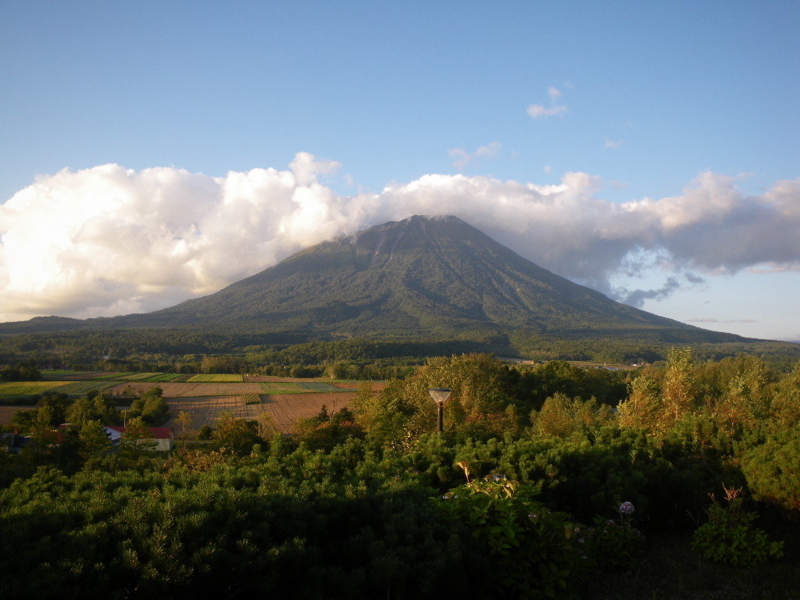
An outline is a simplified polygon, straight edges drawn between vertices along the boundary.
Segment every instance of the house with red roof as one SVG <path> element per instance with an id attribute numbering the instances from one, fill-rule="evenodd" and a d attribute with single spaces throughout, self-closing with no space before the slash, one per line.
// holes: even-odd
<path id="1" fill-rule="evenodd" d="M 148 427 L 156 444 L 153 449 L 156 451 L 169 451 L 173 449 L 174 445 L 174 432 L 173 428 L 167 427 Z M 112 443 L 115 448 L 119 446 L 119 441 L 127 429 L 121 426 L 106 426 L 104 428 Z"/>

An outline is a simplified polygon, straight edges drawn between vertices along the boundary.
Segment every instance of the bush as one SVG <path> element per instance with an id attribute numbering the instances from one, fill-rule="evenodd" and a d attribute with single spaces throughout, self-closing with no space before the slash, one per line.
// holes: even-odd
<path id="1" fill-rule="evenodd" d="M 771 436 L 764 443 L 745 452 L 742 457 L 742 469 L 747 480 L 747 484 L 756 500 L 770 502 L 788 510 L 800 511 L 800 426 L 780 432 Z"/>
<path id="2" fill-rule="evenodd" d="M 619 518 L 615 520 L 597 517 L 594 522 L 594 527 L 587 530 L 586 535 L 589 539 L 594 553 L 597 566 L 604 571 L 626 571 L 635 569 L 639 565 L 644 549 L 645 538 L 638 529 L 634 528 L 632 524 L 633 504 L 629 502 L 623 502 L 618 509 Z"/>
<path id="3" fill-rule="evenodd" d="M 715 502 L 708 510 L 709 521 L 698 528 L 693 535 L 692 546 L 707 559 L 725 563 L 738 567 L 752 566 L 763 563 L 770 558 L 782 556 L 783 542 L 769 542 L 766 532 L 752 526 L 758 515 L 754 512 L 745 511 L 742 506 L 742 498 L 734 498 L 726 508 Z"/>
<path id="4" fill-rule="evenodd" d="M 463 485 L 436 499 L 436 503 L 448 517 L 467 526 L 481 551 L 488 555 L 497 585 L 503 592 L 519 598 L 576 598 L 587 581 L 591 566 L 581 526 L 572 523 L 565 513 L 553 512 L 533 498 L 534 488 L 495 476 Z"/>

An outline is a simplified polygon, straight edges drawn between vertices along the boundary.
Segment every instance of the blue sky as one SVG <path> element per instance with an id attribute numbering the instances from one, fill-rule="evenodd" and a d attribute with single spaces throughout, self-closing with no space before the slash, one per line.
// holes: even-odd
<path id="1" fill-rule="evenodd" d="M 16 320 L 40 314 L 86 316 L 156 309 L 210 291 L 264 268 L 306 245 L 413 212 L 453 212 L 542 266 L 652 312 L 708 328 L 755 337 L 800 340 L 800 314 L 793 302 L 800 284 L 800 62 L 800 3 L 768 0 L 761 2 L 99 2 L 0 2 L 0 284 L 0 320 Z M 145 245 L 114 246 L 137 230 Z"/>

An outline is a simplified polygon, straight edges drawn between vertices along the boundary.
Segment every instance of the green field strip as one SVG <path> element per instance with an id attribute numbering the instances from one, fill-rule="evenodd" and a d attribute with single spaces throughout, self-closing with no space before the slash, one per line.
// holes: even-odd
<path id="1" fill-rule="evenodd" d="M 117 382 L 97 381 L 80 381 L 68 383 L 60 388 L 59 387 L 58 392 L 70 395 L 84 395 L 90 392 L 95 391 L 99 392 L 108 389 L 117 385 Z"/>
<path id="2" fill-rule="evenodd" d="M 97 375 L 97 371 L 78 371 L 67 369 L 47 369 L 41 371 L 42 376 L 47 380 L 68 380 L 72 381 L 79 380 L 94 379 Z"/>
<path id="3" fill-rule="evenodd" d="M 283 382 L 262 382 L 260 385 L 263 394 L 271 395 L 304 393 L 308 391 L 300 387 L 297 383 Z"/>
<path id="4" fill-rule="evenodd" d="M 346 389 L 338 387 L 326 382 L 300 382 L 296 384 L 305 391 L 323 393 L 359 391 L 356 389 Z"/>
<path id="5" fill-rule="evenodd" d="M 119 380 L 126 375 L 128 375 L 131 373 L 117 372 L 109 372 L 93 377 L 93 379 L 98 381 L 111 380 Z"/>
<path id="6" fill-rule="evenodd" d="M 41 374 L 46 377 L 53 377 L 51 378 L 63 377 L 69 375 L 81 373 L 70 369 L 41 369 Z"/>
<path id="7" fill-rule="evenodd" d="M 230 374 L 200 374 L 192 377 L 187 381 L 190 383 L 242 383 L 243 379 L 242 375 Z"/>
<path id="8" fill-rule="evenodd" d="M 184 376 L 180 374 L 163 374 L 153 375 L 143 381 L 150 382 L 171 382 L 179 378 Z"/>
<path id="9" fill-rule="evenodd" d="M 148 373 L 136 373 L 128 374 L 118 378 L 124 381 L 148 381 L 152 377 L 163 375 L 160 373 L 155 373 L 152 372 Z"/>
<path id="10" fill-rule="evenodd" d="M 10 397 L 15 396 L 27 396 L 40 394 L 53 389 L 65 386 L 71 382 L 59 381 L 41 381 L 37 382 L 8 382 L 0 383 L 0 396 Z"/>

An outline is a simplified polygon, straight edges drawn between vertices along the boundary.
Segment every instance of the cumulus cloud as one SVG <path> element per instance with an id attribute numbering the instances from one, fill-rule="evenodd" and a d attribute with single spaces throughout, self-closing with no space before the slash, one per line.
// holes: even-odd
<path id="1" fill-rule="evenodd" d="M 448 150 L 449 156 L 455 159 L 453 165 L 459 170 L 463 170 L 471 163 L 485 157 L 492 157 L 497 155 L 502 149 L 502 142 L 494 141 L 486 145 L 477 148 L 474 152 L 470 153 L 463 149 L 459 148 L 453 148 Z"/>
<path id="2" fill-rule="evenodd" d="M 800 180 L 778 182 L 764 194 L 752 196 L 739 191 L 734 178 L 704 172 L 678 196 L 617 203 L 600 198 L 603 181 L 586 173 L 566 173 L 558 185 L 541 185 L 474 176 L 430 174 L 405 184 L 393 184 L 376 193 L 340 196 L 320 180 L 337 172 L 339 164 L 300 152 L 287 170 L 257 169 L 214 177 L 171 168 L 154 168 L 135 172 L 113 164 L 75 172 L 67 170 L 40 179 L 0 206 L 0 320 L 18 320 L 48 314 L 85 317 L 155 310 L 210 292 L 269 267 L 300 249 L 339 235 L 348 235 L 370 226 L 419 214 L 450 214 L 458 216 L 545 268 L 633 304 L 665 297 L 684 286 L 702 285 L 705 277 L 747 269 L 800 270 Z M 655 272 L 663 274 L 664 284 L 639 291 L 615 286 L 615 281 Z"/>

